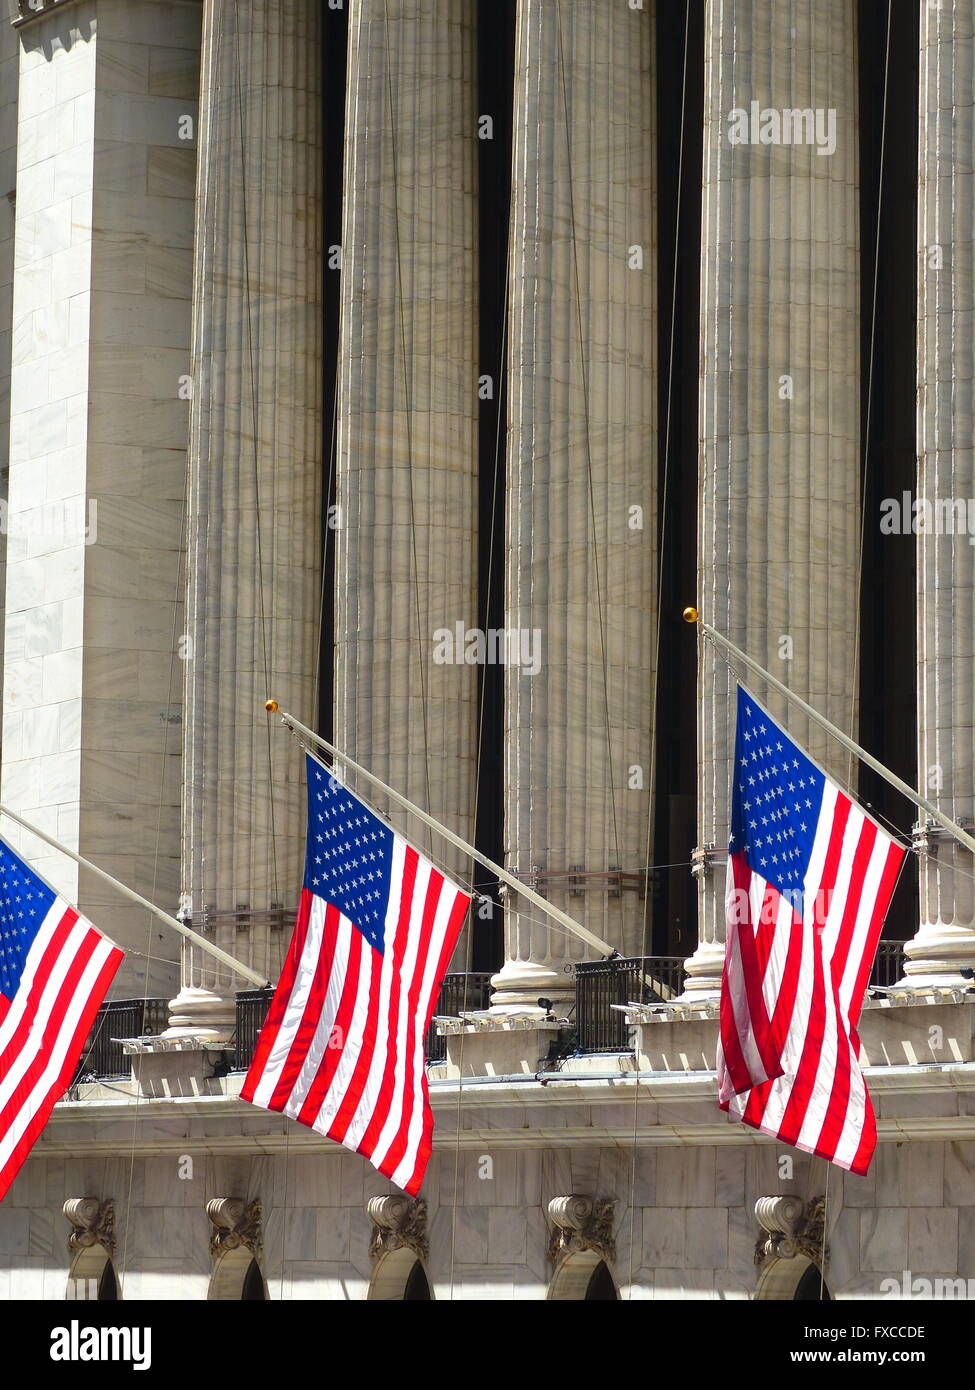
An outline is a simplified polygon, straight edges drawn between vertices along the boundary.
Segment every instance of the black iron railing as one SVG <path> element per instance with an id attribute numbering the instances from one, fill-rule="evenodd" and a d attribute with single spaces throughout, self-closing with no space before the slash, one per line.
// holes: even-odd
<path id="1" fill-rule="evenodd" d="M 259 1033 L 266 1017 L 274 992 L 274 987 L 265 986 L 261 988 L 238 992 L 236 998 L 235 1052 L 233 1066 L 235 1070 L 247 1070 L 253 1057 Z"/>
<path id="2" fill-rule="evenodd" d="M 582 1053 L 618 1052 L 632 1050 L 624 1015 L 613 1006 L 634 1002 L 645 1003 L 658 1002 L 676 997 L 682 990 L 684 957 L 649 956 L 633 958 L 618 957 L 592 962 L 581 962 L 576 967 L 576 1019 L 578 1050 Z"/>
<path id="3" fill-rule="evenodd" d="M 902 978 L 904 973 L 904 943 L 899 941 L 880 941 L 869 983 L 873 986 L 889 988 Z"/>
<path id="4" fill-rule="evenodd" d="M 582 1053 L 617 1052 L 631 1050 L 624 1014 L 612 1006 L 633 1002 L 644 1003 L 661 1002 L 674 998 L 682 992 L 683 957 L 657 957 L 619 958 L 581 963 L 576 967 L 576 1015 L 578 1050 Z M 890 988 L 903 976 L 904 954 L 902 941 L 885 941 L 880 943 L 870 979 L 870 985 Z"/>
<path id="5" fill-rule="evenodd" d="M 465 972 L 448 974 L 444 978 L 433 1016 L 457 1016 L 463 1012 L 482 1010 L 489 1006 L 491 993 L 490 982 L 493 972 Z M 437 1035 L 435 1026 L 432 1022 L 425 1041 L 426 1060 L 431 1063 L 443 1062 L 446 1058 L 446 1038 Z"/>
<path id="6" fill-rule="evenodd" d="M 129 1077 L 130 1063 L 122 1048 L 120 1040 L 160 1034 L 168 1023 L 168 1002 L 164 999 L 109 1000 L 100 1007 L 74 1077 L 75 1082 L 87 1079 L 108 1079 Z"/>

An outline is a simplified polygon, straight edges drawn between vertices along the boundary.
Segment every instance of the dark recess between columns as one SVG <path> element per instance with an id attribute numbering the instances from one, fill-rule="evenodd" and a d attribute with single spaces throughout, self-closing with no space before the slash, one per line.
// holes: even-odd
<path id="1" fill-rule="evenodd" d="M 338 382 L 341 270 L 328 268 L 329 247 L 342 244 L 345 108 L 347 77 L 347 13 L 345 7 L 337 10 L 322 5 L 322 69 L 324 174 L 323 249 L 323 360 L 324 382 L 322 418 L 323 458 L 322 518 L 324 565 L 319 681 L 318 730 L 331 741 L 334 727 L 334 597 L 336 532 L 329 525 L 329 509 L 335 502 L 336 436 L 335 426 Z"/>
<path id="2" fill-rule="evenodd" d="M 861 263 L 861 423 L 864 517 L 864 542 L 861 592 L 860 743 L 912 786 L 917 786 L 916 600 L 916 549 L 914 536 L 882 536 L 879 528 L 881 499 L 917 492 L 916 377 L 918 82 L 919 9 L 914 0 L 892 0 L 885 130 L 883 126 L 888 7 L 873 0 L 861 0 L 858 8 Z M 916 808 L 862 763 L 856 774 L 861 801 L 908 839 Z M 908 856 L 887 917 L 884 937 L 902 940 L 915 934 L 918 912 L 916 858 Z M 869 430 L 867 420 L 875 267 L 877 276 Z M 881 143 L 884 148 L 881 186 Z"/>
<path id="3" fill-rule="evenodd" d="M 704 7 L 701 0 L 657 0 L 656 17 L 658 310 L 658 480 L 660 543 L 662 547 L 661 630 L 655 718 L 657 735 L 654 780 L 655 813 L 652 864 L 679 866 L 657 870 L 653 875 L 652 934 L 644 949 L 654 954 L 690 956 L 697 941 L 697 896 L 688 865 L 696 840 L 696 640 L 680 615 L 686 604 L 696 602 L 697 576 L 698 423 Z"/>
<path id="4" fill-rule="evenodd" d="M 493 378 L 494 399 L 479 401 L 478 450 L 479 487 L 478 546 L 478 625 L 483 629 L 504 627 L 506 422 L 505 303 L 507 288 L 511 169 L 515 17 L 515 0 L 478 0 L 477 17 L 478 113 L 493 117 L 493 139 L 478 139 L 479 352 L 480 374 Z M 483 853 L 503 863 L 503 803 L 504 669 L 501 665 L 479 665 L 479 757 L 475 843 Z M 474 879 L 476 890 L 494 899 L 493 917 L 480 919 L 472 909 L 471 970 L 496 970 L 503 962 L 503 921 L 496 879 L 477 864 Z"/>

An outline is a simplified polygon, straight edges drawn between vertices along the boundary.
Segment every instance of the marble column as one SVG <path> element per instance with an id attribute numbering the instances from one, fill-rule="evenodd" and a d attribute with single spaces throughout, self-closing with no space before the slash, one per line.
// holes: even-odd
<path id="1" fill-rule="evenodd" d="M 971 393 L 975 371 L 973 275 L 975 264 L 975 209 L 972 192 L 975 147 L 975 47 L 971 6 L 956 0 L 947 0 L 940 6 L 922 6 L 920 64 L 918 383 L 919 501 L 933 512 L 934 527 L 919 527 L 917 539 L 919 768 L 922 792 L 954 820 L 971 825 L 975 811 L 975 549 L 971 526 L 955 531 L 954 498 L 970 513 L 975 492 L 975 415 Z M 906 946 L 905 986 L 966 985 L 960 969 L 975 967 L 975 867 L 971 853 L 936 826 L 926 837 L 931 851 L 920 860 L 920 930 Z"/>
<path id="2" fill-rule="evenodd" d="M 10 84 L 9 34 L 19 46 L 16 183 L 3 678 L 3 744 L 0 801 L 160 905 L 173 911 L 179 892 L 181 663 L 173 644 L 183 624 L 183 540 L 188 404 L 182 385 L 189 370 L 200 8 L 157 0 L 83 0 L 39 9 L 23 4 L 16 28 L 4 31 L 0 64 L 0 152 L 8 145 Z M 114 998 L 169 997 L 178 986 L 177 938 L 153 918 L 32 835 L 3 829 L 41 875 L 126 950 L 112 989 Z M 0 186 L 0 237 L 12 186 Z M 0 318 L 5 295 L 0 250 Z"/>
<path id="3" fill-rule="evenodd" d="M 338 412 L 335 617 L 335 744 L 469 841 L 473 838 L 477 756 L 477 667 L 467 663 L 465 634 L 477 625 L 477 418 L 478 414 L 476 5 L 473 0 L 361 0 L 350 10 Z M 393 810 L 394 824 L 465 886 L 471 883 L 471 862 L 414 819 Z M 462 936 L 452 966 L 463 970 L 468 942 Z"/>
<path id="4" fill-rule="evenodd" d="M 17 116 L 19 81 L 19 43 L 17 33 L 0 9 L 0 503 L 5 509 L 8 501 L 10 398 L 12 299 L 14 268 L 15 195 L 17 154 Z M 6 567 L 6 515 L 0 533 L 0 653 L 2 648 Z"/>
<path id="5" fill-rule="evenodd" d="M 505 668 L 505 864 L 625 954 L 640 954 L 645 940 L 644 870 L 647 860 L 656 611 L 656 322 L 654 14 L 651 3 L 641 10 L 589 0 L 522 0 L 518 7 L 515 65 L 508 370 L 506 625 L 522 658 Z M 571 966 L 593 952 L 510 894 L 505 924 L 506 962 L 495 980 L 495 1008 L 537 1014 L 539 996 L 562 1006 L 572 995 Z"/>
<path id="6" fill-rule="evenodd" d="M 317 0 L 204 0 L 203 32 L 188 503 L 182 910 L 196 928 L 273 980 L 286 948 L 301 879 L 304 847 L 303 760 L 292 740 L 270 724 L 262 706 L 270 694 L 305 723 L 314 723 L 321 593 L 321 175 L 320 5 Z M 219 1037 L 233 1027 L 235 978 L 194 947 L 184 948 L 181 994 L 172 1002 L 171 1031 Z"/>
<path id="7" fill-rule="evenodd" d="M 852 0 L 709 0 L 706 12 L 702 238 L 698 605 L 702 616 L 841 728 L 854 734 L 857 720 L 856 594 L 859 535 L 859 298 L 856 7 Z M 712 649 L 703 646 L 700 658 L 698 748 L 699 845 L 717 850 L 699 874 L 699 945 L 687 963 L 686 995 L 703 1000 L 719 993 L 724 950 L 724 884 L 734 732 L 734 678 Z M 849 781 L 849 755 L 754 681 L 753 691 L 825 767 Z"/>

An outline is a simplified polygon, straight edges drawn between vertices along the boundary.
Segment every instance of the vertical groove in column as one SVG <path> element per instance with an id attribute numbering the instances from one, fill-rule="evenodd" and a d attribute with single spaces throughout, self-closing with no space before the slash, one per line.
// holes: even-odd
<path id="1" fill-rule="evenodd" d="M 477 672 L 460 645 L 444 663 L 440 635 L 477 624 L 477 128 L 474 0 L 434 0 L 421 6 L 401 0 L 362 0 L 349 14 L 349 102 L 346 114 L 345 220 L 339 360 L 337 502 L 341 516 L 335 546 L 335 743 L 468 841 L 473 839 L 477 776 Z M 469 860 L 411 817 L 395 813 L 396 825 L 464 885 L 473 877 Z M 455 951 L 454 969 L 465 967 L 467 942 L 464 936 Z"/>
<path id="2" fill-rule="evenodd" d="M 269 751 L 264 699 L 271 694 L 303 720 L 313 719 L 320 600 L 321 376 L 321 120 L 319 7 L 315 0 L 244 0 L 230 6 L 206 0 L 204 18 L 194 316 L 194 400 L 191 413 L 188 536 L 188 634 L 192 644 L 186 679 L 184 905 L 198 924 L 205 910 L 229 915 L 239 904 L 256 913 L 297 900 L 304 846 L 302 761 L 293 742 L 272 728 Z M 242 932 L 230 916 L 220 915 L 213 935 L 220 945 L 274 977 L 289 933 L 271 929 L 261 917 Z M 232 977 L 191 953 L 175 1013 L 201 1017 L 212 1004 L 184 998 L 188 986 L 231 997 Z"/>
<path id="3" fill-rule="evenodd" d="M 445 662 L 440 631 L 477 625 L 477 481 L 476 8 L 474 0 L 361 0 L 350 12 L 338 425 L 335 639 L 335 743 L 466 839 L 473 839 L 477 745 L 477 672 L 464 658 L 464 644 Z M 463 883 L 470 883 L 471 863 L 421 824 L 396 812 L 396 824 Z M 464 944 L 455 957 L 455 969 L 463 966 Z"/>
<path id="4" fill-rule="evenodd" d="M 509 630 L 540 634 L 541 665 L 536 675 L 510 664 L 505 673 L 505 851 L 508 867 L 521 873 L 563 874 L 573 866 L 601 875 L 613 867 L 639 874 L 646 864 L 656 612 L 656 350 L 655 112 L 652 10 L 585 0 L 521 0 L 517 22 L 510 274 L 506 623 Z M 540 993 L 561 1002 L 572 990 L 562 966 L 583 957 L 586 948 L 511 898 L 506 915 L 506 964 L 496 980 L 496 1006 L 533 1008 Z M 645 904 L 635 891 L 612 897 L 604 880 L 590 879 L 581 896 L 572 896 L 564 878 L 539 883 L 545 895 L 626 954 L 641 950 Z M 642 769 L 642 786 L 630 787 L 629 768 Z M 641 248 L 643 269 L 630 266 L 632 247 Z M 642 530 L 634 527 L 633 507 L 642 508 Z"/>
<path id="5" fill-rule="evenodd" d="M 975 368 L 973 274 L 975 267 L 975 205 L 972 198 L 975 163 L 975 46 L 971 6 L 947 0 L 941 7 L 926 5 L 921 11 L 919 194 L 918 410 L 919 500 L 931 510 L 935 525 L 918 528 L 918 649 L 919 767 L 921 790 L 955 820 L 971 823 L 975 813 L 973 699 L 975 688 L 975 626 L 972 597 L 975 586 L 975 548 L 970 544 L 969 499 L 975 496 L 975 414 L 972 396 Z M 949 836 L 937 836 L 936 858 L 920 858 L 920 930 L 906 948 L 905 984 L 921 987 L 932 984 L 967 985 L 958 970 L 975 965 L 975 887 L 971 854 Z M 967 510 L 961 535 L 947 531 L 960 529 L 950 504 L 957 498 Z"/>
<path id="6" fill-rule="evenodd" d="M 699 590 L 701 615 L 845 731 L 856 730 L 856 605 L 859 540 L 859 259 L 856 36 L 854 0 L 794 0 L 772 6 L 753 0 L 709 0 L 706 17 L 701 323 Z M 710 648 L 703 648 L 699 680 L 699 840 L 725 851 L 728 834 L 728 795 L 733 747 L 733 677 Z M 816 144 L 731 143 L 731 112 L 750 109 L 753 100 L 761 110 L 835 111 L 836 151 L 820 154 Z M 724 937 L 724 854 L 699 882 L 699 948 L 688 962 L 688 991 L 699 995 L 719 989 Z M 817 760 L 845 780 L 848 762 L 819 729 L 758 687 L 755 691 Z M 779 398 L 784 376 L 792 379 L 793 400 Z"/>

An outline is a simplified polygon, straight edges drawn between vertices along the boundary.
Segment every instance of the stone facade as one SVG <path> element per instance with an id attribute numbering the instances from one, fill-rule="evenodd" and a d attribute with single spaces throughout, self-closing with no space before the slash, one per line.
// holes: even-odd
<path id="1" fill-rule="evenodd" d="M 21 0 L 0 33 L 0 479 L 4 480 L 2 801 L 274 978 L 299 882 L 304 826 L 299 752 L 263 715 L 267 695 L 314 725 L 330 598 L 337 743 L 463 834 L 474 835 L 484 774 L 474 665 L 434 660 L 435 635 L 483 612 L 484 459 L 478 452 L 483 205 L 478 170 L 484 8 L 469 0 L 354 0 L 347 28 L 342 247 L 324 247 L 329 96 L 320 63 L 333 7 L 304 0 Z M 626 1003 L 630 1051 L 571 1056 L 564 1036 L 583 948 L 508 896 L 494 1008 L 441 1022 L 446 1058 L 428 1070 L 436 1144 L 419 1200 L 407 1201 L 361 1157 L 240 1100 L 242 1073 L 228 1068 L 236 980 L 172 939 L 25 833 L 14 846 L 128 951 L 117 997 L 176 996 L 166 1036 L 127 1040 L 132 1075 L 71 1085 L 0 1208 L 0 1297 L 109 1299 L 113 1275 L 126 1299 L 404 1299 L 419 1267 L 435 1299 L 583 1300 L 609 1285 L 622 1299 L 792 1299 L 811 1270 L 838 1300 L 917 1294 L 925 1281 L 975 1281 L 975 994 L 964 971 L 975 958 L 970 855 L 924 842 L 923 915 L 904 982 L 867 1003 L 859 1027 L 880 1142 L 869 1176 L 857 1179 L 730 1121 L 716 1107 L 714 1072 L 723 927 L 721 866 L 700 860 L 700 940 L 685 993 L 663 1009 Z M 661 579 L 658 526 L 669 502 L 658 461 L 661 207 L 660 33 L 652 0 L 515 0 L 511 14 L 511 215 L 503 337 L 507 419 L 504 535 L 492 553 L 508 628 L 541 646 L 506 666 L 496 797 L 505 862 L 625 954 L 649 950 L 654 731 Z M 704 10 L 699 445 L 680 485 L 697 487 L 700 611 L 847 730 L 857 731 L 860 430 L 860 51 L 854 0 L 710 0 Z M 927 7 L 920 35 L 919 489 L 934 501 L 972 490 L 972 43 L 971 15 L 950 0 Z M 972 815 L 972 551 L 938 535 L 918 548 L 919 739 L 924 787 L 958 817 Z M 699 661 L 698 844 L 721 846 L 727 833 L 730 678 L 708 649 Z M 753 102 L 834 113 L 833 150 L 729 141 L 727 121 Z M 789 725 L 838 777 L 849 770 L 817 733 Z M 331 349 L 335 424 L 321 418 Z M 323 533 L 335 521 L 334 567 L 323 566 Z M 772 532 L 800 533 L 786 563 Z M 322 305 L 338 323 L 328 349 Z"/>
<path id="2" fill-rule="evenodd" d="M 208 1202 L 235 1199 L 239 1219 L 252 1203 L 260 1202 L 260 1261 L 269 1297 L 343 1300 L 402 1297 L 379 1266 L 397 1244 L 421 1258 L 434 1298 L 521 1300 L 574 1297 L 571 1273 L 604 1258 L 622 1299 L 790 1297 L 823 1237 L 813 1221 L 806 1241 L 801 1221 L 824 1196 L 828 1291 L 836 1300 L 910 1296 L 913 1280 L 975 1280 L 975 1084 L 971 1005 L 948 1005 L 867 1008 L 864 1035 L 880 1143 L 869 1175 L 858 1178 L 727 1121 L 714 1106 L 714 1021 L 641 1024 L 636 1054 L 567 1064 L 543 1084 L 530 1070 L 478 1085 L 433 1071 L 436 1146 L 422 1190 L 426 1210 L 398 1243 L 395 1225 L 379 1240 L 369 1200 L 398 1191 L 360 1158 L 235 1099 L 241 1075 L 209 1080 L 211 1055 L 170 1053 L 163 1083 L 136 1059 L 140 1079 L 114 1086 L 85 1085 L 60 1106 L 0 1210 L 0 1294 L 14 1298 L 64 1298 L 72 1260 L 63 1203 L 80 1196 L 114 1202 L 114 1257 L 126 1299 L 205 1299 L 212 1291 L 219 1251 L 212 1250 Z M 755 1211 L 761 1198 L 795 1197 L 800 1215 L 795 1253 L 760 1254 L 767 1234 Z M 583 1220 L 560 1242 L 558 1222 L 568 1197 L 583 1197 L 607 1214 L 603 1224 Z M 533 1059 L 538 1036 L 522 1029 L 522 1057 Z M 133 1147 L 130 1110 L 139 1094 L 140 1119 Z M 239 1297 L 239 1281 L 227 1285 L 219 1297 Z"/>

